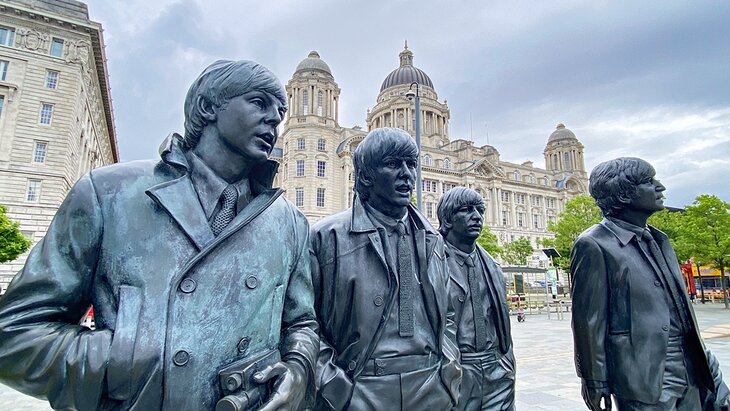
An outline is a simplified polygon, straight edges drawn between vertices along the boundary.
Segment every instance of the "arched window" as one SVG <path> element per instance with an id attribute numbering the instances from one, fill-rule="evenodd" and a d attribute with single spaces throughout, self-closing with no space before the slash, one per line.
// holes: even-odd
<path id="1" fill-rule="evenodd" d="M 309 95 L 308 90 L 303 90 L 302 93 L 302 114 L 306 115 L 309 114 Z"/>
<path id="2" fill-rule="evenodd" d="M 318 91 L 317 96 L 317 114 L 318 116 L 322 116 L 323 114 L 323 93 L 322 91 Z"/>
<path id="3" fill-rule="evenodd" d="M 423 159 L 423 162 L 425 166 L 431 166 L 432 164 L 432 157 L 428 154 L 426 154 Z"/>
<path id="4" fill-rule="evenodd" d="M 444 169 L 450 169 L 451 167 L 451 162 L 449 158 L 446 158 L 444 161 Z"/>
<path id="5" fill-rule="evenodd" d="M 536 177 L 533 175 L 529 175 L 529 182 L 533 184 L 537 183 L 536 182 Z"/>
<path id="6" fill-rule="evenodd" d="M 569 170 L 567 171 L 573 170 L 571 158 L 571 154 L 570 152 L 566 152 L 565 154 L 564 152 L 564 170 Z"/>
<path id="7" fill-rule="evenodd" d="M 515 171 L 513 177 L 515 181 L 520 181 L 521 179 L 521 173 L 520 175 L 519 171 Z"/>

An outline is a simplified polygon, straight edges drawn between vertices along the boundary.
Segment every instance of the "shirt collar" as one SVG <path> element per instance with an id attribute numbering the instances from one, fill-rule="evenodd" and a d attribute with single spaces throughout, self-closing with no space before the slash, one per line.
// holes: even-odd
<path id="1" fill-rule="evenodd" d="M 193 185 L 198 195 L 201 204 L 207 218 L 210 219 L 218 203 L 222 193 L 229 184 L 215 173 L 210 167 L 191 150 L 190 150 L 187 157 L 191 167 L 190 176 Z M 249 178 L 245 178 L 234 184 L 238 192 L 238 205 L 237 210 L 239 211 L 246 205 L 241 203 L 248 198 L 250 191 Z"/>
<path id="2" fill-rule="evenodd" d="M 373 224 L 377 228 L 383 228 L 389 236 L 395 231 L 397 225 L 401 220 L 405 224 L 406 234 L 410 234 L 410 227 L 408 223 L 408 215 L 407 211 L 402 218 L 398 219 L 393 218 L 384 214 L 368 204 L 367 202 L 364 202 L 365 209 Z"/>
<path id="3" fill-rule="evenodd" d="M 619 219 L 612 217 L 606 217 L 607 219 L 615 224 L 619 230 L 621 230 L 623 235 L 634 236 L 641 241 L 644 232 L 647 228 L 647 226 L 641 227 Z"/>
<path id="4" fill-rule="evenodd" d="M 448 251 L 453 258 L 455 258 L 456 262 L 462 267 L 468 257 L 472 257 L 476 264 L 477 259 L 476 252 L 476 246 L 471 253 L 466 253 L 451 244 L 447 241 L 444 241 L 448 248 Z"/>

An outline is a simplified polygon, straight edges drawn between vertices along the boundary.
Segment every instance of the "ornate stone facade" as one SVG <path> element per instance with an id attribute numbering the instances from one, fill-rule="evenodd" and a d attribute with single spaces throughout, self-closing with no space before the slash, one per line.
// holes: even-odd
<path id="1" fill-rule="evenodd" d="M 101 24 L 89 20 L 86 4 L 72 0 L 0 0 L 0 140 L 0 203 L 8 206 L 9 217 L 20 222 L 20 229 L 35 242 L 42 238 L 59 205 L 77 179 L 92 168 L 117 162 L 118 154 Z M 24 255 L 14 261 L 0 265 L 0 286 L 3 290 L 25 261 Z"/>
<path id="2" fill-rule="evenodd" d="M 451 139 L 449 135 L 450 112 L 446 102 L 440 102 L 432 81 L 425 72 L 413 66 L 413 54 L 406 46 L 399 56 L 401 65 L 385 77 L 373 108 L 368 110 L 366 118 L 368 130 L 380 127 L 399 127 L 415 136 L 415 105 L 405 95 L 414 81 L 419 84 L 421 131 L 421 156 L 423 184 L 423 213 L 437 227 L 436 206 L 442 195 L 454 186 L 467 186 L 481 193 L 487 206 L 486 223 L 503 244 L 526 236 L 537 249 L 537 241 L 552 236 L 546 229 L 547 221 L 554 221 L 568 199 L 587 192 L 588 183 L 584 163 L 584 148 L 573 133 L 561 123 L 549 137 L 544 152 L 546 168 L 536 167 L 530 160 L 520 164 L 500 160 L 498 149 L 489 145 L 478 146 L 466 139 Z M 287 197 L 301 208 L 311 222 L 351 206 L 353 185 L 352 156 L 355 147 L 366 135 L 365 129 L 340 127 L 337 116 L 341 93 L 328 66 L 314 50 L 299 65 L 287 86 L 290 108 L 275 155 L 282 165 L 278 183 L 285 189 Z"/>

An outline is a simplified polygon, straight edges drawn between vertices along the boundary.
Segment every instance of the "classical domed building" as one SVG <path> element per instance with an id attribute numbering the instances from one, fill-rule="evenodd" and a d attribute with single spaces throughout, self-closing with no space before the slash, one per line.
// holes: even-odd
<path id="1" fill-rule="evenodd" d="M 543 153 L 547 168 L 537 168 L 530 160 L 519 164 L 500 160 L 498 149 L 489 145 L 478 146 L 466 139 L 451 139 L 449 132 L 450 112 L 445 100 L 440 102 L 433 82 L 427 74 L 413 64 L 413 54 L 407 47 L 399 54 L 399 66 L 385 77 L 374 105 L 366 114 L 367 129 L 341 127 L 338 121 L 340 90 L 330 68 L 316 51 L 312 51 L 298 66 L 286 86 L 289 102 L 289 109 L 274 156 L 281 164 L 277 184 L 286 190 L 286 196 L 299 207 L 312 222 L 351 206 L 353 197 L 352 153 L 369 130 L 381 127 L 397 127 L 405 130 L 415 137 L 415 104 L 404 95 L 415 81 L 420 85 L 421 152 L 423 213 L 437 227 L 436 207 L 440 197 L 454 186 L 467 186 L 480 192 L 487 206 L 485 222 L 503 243 L 523 237 L 530 239 L 535 247 L 540 239 L 553 236 L 546 230 L 546 222 L 554 221 L 568 199 L 587 192 L 587 177 L 584 165 L 584 148 L 573 132 L 560 123 L 550 135 Z M 536 135 L 523 138 L 541 138 Z"/>

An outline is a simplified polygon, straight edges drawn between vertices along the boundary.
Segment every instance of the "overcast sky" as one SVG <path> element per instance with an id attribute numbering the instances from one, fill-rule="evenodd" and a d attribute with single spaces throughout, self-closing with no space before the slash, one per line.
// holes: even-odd
<path id="1" fill-rule="evenodd" d="M 548 136 L 561 121 L 584 143 L 587 170 L 600 162 L 620 156 L 638 156 L 654 164 L 659 179 L 667 186 L 666 205 L 689 205 L 698 194 L 710 193 L 730 202 L 730 1 L 483 1 L 352 1 L 128 0 L 122 1 L 88 0 L 91 18 L 103 24 L 120 152 L 123 161 L 155 157 L 159 143 L 170 132 L 183 130 L 183 99 L 189 85 L 208 64 L 217 59 L 248 59 L 264 64 L 286 83 L 310 50 L 317 50 L 332 71 L 341 90 L 340 125 L 365 127 L 366 109 L 373 107 L 383 79 L 397 67 L 405 38 L 414 54 L 414 65 L 428 73 L 441 101 L 447 100 L 451 111 L 450 139 L 472 139 L 479 145 L 490 143 L 500 151 L 502 160 L 520 163 L 529 159 L 544 168 L 543 150 Z"/>

